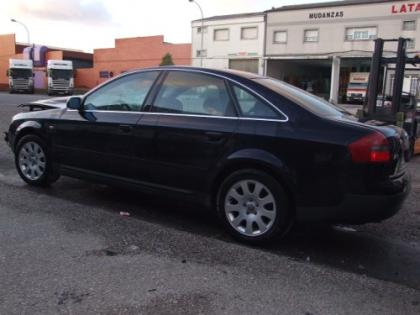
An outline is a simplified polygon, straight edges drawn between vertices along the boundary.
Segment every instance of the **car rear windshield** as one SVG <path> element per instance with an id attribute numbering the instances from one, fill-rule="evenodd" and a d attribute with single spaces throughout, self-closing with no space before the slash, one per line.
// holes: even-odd
<path id="1" fill-rule="evenodd" d="M 255 78 L 254 81 L 274 91 L 287 98 L 311 112 L 319 116 L 324 117 L 334 117 L 346 115 L 352 115 L 343 108 L 332 104 L 328 102 L 323 99 L 316 96 L 294 86 L 284 82 L 270 78 Z"/>

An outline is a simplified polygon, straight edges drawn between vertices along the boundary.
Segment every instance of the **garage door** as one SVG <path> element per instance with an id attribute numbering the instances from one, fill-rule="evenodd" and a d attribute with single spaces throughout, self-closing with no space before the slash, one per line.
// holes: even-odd
<path id="1" fill-rule="evenodd" d="M 229 62 L 229 68 L 231 69 L 249 72 L 258 74 L 258 59 L 231 59 Z"/>

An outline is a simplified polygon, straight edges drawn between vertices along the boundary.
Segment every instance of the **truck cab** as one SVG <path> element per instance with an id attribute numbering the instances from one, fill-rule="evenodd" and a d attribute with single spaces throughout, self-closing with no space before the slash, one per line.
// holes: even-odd
<path id="1" fill-rule="evenodd" d="M 354 73 L 350 73 L 350 77 L 348 86 L 347 87 L 347 91 L 346 98 L 347 96 L 347 101 L 353 103 L 358 103 L 362 104 L 364 101 L 366 97 L 368 87 L 369 77 L 369 73 L 359 72 L 352 72 Z"/>
<path id="2" fill-rule="evenodd" d="M 47 68 L 48 80 L 48 95 L 54 95 L 59 94 L 72 95 L 74 88 L 74 77 L 73 66 L 72 61 L 64 60 L 48 60 Z"/>
<path id="3" fill-rule="evenodd" d="M 31 60 L 9 59 L 9 70 L 8 68 L 7 73 L 9 84 L 9 93 L 20 92 L 33 93 L 34 91 L 33 65 L 33 61 Z"/>

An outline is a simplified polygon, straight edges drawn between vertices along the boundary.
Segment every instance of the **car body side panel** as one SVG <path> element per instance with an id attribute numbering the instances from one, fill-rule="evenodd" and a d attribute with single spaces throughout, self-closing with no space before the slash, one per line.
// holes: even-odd
<path id="1" fill-rule="evenodd" d="M 61 164 L 67 167 L 72 167 L 94 171 L 119 176 L 130 177 L 135 166 L 134 154 L 133 131 L 142 115 L 141 113 L 111 112 L 90 111 L 82 112 L 68 110 L 60 119 L 50 123 L 52 131 L 52 145 Z"/>
<path id="2" fill-rule="evenodd" d="M 232 136 L 237 127 L 238 121 L 236 118 L 230 119 L 206 117 L 159 115 L 158 122 L 158 130 L 156 136 L 156 158 L 155 156 L 156 169 L 154 181 L 165 185 L 193 191 L 199 193 L 206 190 L 204 183 L 208 181 L 209 175 L 219 159 L 231 151 L 233 147 Z"/>

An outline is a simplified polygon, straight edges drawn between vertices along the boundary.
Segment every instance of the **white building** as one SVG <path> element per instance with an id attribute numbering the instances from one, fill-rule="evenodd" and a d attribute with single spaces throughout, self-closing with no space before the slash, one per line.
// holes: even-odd
<path id="1" fill-rule="evenodd" d="M 212 68 L 227 69 L 237 69 L 262 74 L 264 73 L 264 55 L 265 23 L 265 13 L 251 13 L 213 17 L 192 22 L 192 47 L 193 65 Z M 203 39 L 203 46 L 200 45 Z"/>
<path id="2" fill-rule="evenodd" d="M 376 38 L 393 39 L 404 37 L 412 39 L 407 50 L 413 54 L 420 51 L 420 33 L 419 29 L 420 15 L 420 1 L 360 0 L 347 0 L 314 4 L 285 6 L 280 8 L 267 11 L 267 37 L 266 46 L 267 74 L 289 82 L 303 88 L 310 86 L 314 93 L 336 102 L 341 101 L 346 89 L 349 78 L 351 72 L 368 72 Z M 393 52 L 397 50 L 396 44 L 385 45 L 385 51 Z"/>
<path id="3" fill-rule="evenodd" d="M 400 37 L 411 38 L 407 51 L 412 55 L 420 52 L 420 1 L 360 0 L 345 0 L 312 4 L 284 6 L 261 13 L 213 17 L 204 20 L 203 52 L 200 51 L 201 39 L 201 20 L 192 22 L 193 62 L 197 67 L 201 63 L 199 56 L 203 56 L 203 66 L 225 69 L 231 68 L 256 72 L 284 80 L 335 102 L 343 101 L 351 72 L 369 72 L 374 45 L 373 40 L 377 38 L 392 39 Z M 396 45 L 386 43 L 385 50 L 391 56 L 396 50 Z M 252 34 L 252 39 L 246 39 Z M 256 65 L 258 59 L 258 72 Z"/>

